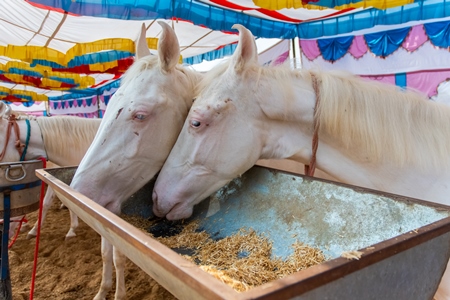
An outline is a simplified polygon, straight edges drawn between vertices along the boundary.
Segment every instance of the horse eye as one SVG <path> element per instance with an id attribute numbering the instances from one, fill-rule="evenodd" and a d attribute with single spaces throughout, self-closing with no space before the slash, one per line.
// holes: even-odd
<path id="1" fill-rule="evenodd" d="M 192 120 L 191 122 L 191 126 L 195 128 L 197 128 L 202 124 L 200 122 L 196 120 Z"/>
<path id="2" fill-rule="evenodd" d="M 145 119 L 146 117 L 146 115 L 142 114 L 137 114 L 133 117 L 137 120 L 140 120 L 141 121 Z"/>

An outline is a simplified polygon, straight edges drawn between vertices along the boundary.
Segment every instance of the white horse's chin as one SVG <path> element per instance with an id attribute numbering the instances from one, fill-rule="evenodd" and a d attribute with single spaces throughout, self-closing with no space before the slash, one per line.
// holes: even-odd
<path id="1" fill-rule="evenodd" d="M 179 220 L 181 219 L 185 219 L 190 218 L 193 212 L 193 206 L 191 206 L 187 207 L 181 204 L 174 205 L 176 206 L 172 208 L 166 216 L 167 219 L 171 221 Z"/>

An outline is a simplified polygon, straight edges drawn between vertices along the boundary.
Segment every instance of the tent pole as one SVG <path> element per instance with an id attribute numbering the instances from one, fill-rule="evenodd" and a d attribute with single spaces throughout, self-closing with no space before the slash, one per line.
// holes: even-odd
<path id="1" fill-rule="evenodd" d="M 293 65 L 295 70 L 297 68 L 296 55 L 295 42 L 295 38 L 294 38 L 290 41 L 292 41 L 291 50 L 292 48 L 292 56 L 294 61 Z"/>
<path id="2" fill-rule="evenodd" d="M 100 98 L 98 94 L 96 95 L 97 99 L 97 114 L 98 118 L 99 118 L 103 117 L 101 116 L 100 103 Z"/>
<path id="3" fill-rule="evenodd" d="M 299 62 L 299 68 L 303 68 L 303 62 L 302 49 L 300 45 L 300 41 L 298 38 L 297 44 L 298 48 Z"/>

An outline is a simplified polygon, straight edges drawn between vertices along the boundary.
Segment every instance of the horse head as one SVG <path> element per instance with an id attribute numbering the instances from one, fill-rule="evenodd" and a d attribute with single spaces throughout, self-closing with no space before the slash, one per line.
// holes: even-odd
<path id="1" fill-rule="evenodd" d="M 35 122 L 30 122 L 33 118 L 21 112 L 14 112 L 8 103 L 0 102 L 0 132 L 1 136 L 0 141 L 0 162 L 13 162 L 21 160 L 25 160 L 36 159 L 42 157 L 46 157 L 46 153 L 44 148 L 40 130 L 38 124 Z"/>
<path id="2" fill-rule="evenodd" d="M 263 112 L 254 98 L 259 97 L 259 92 L 255 83 L 260 66 L 257 57 L 257 50 L 253 35 L 244 26 L 234 25 L 240 32 L 238 45 L 229 63 L 217 67 L 209 72 L 200 84 L 201 90 L 192 107 L 178 139 L 158 176 L 153 193 L 154 213 L 159 216 L 165 216 L 169 219 L 176 219 L 187 218 L 192 214 L 193 206 L 236 177 L 252 167 L 261 156 L 264 146 L 260 128 L 266 126 L 261 118 L 253 118 L 253 116 L 263 116 Z"/>
<path id="3" fill-rule="evenodd" d="M 199 74 L 185 68 L 178 64 L 180 56 L 179 44 L 174 31 L 169 25 L 163 22 L 159 22 L 163 30 L 158 42 L 158 56 L 151 56 L 147 46 L 145 34 L 146 30 L 143 24 L 139 38 L 136 44 L 136 60 L 123 77 L 120 87 L 110 100 L 96 136 L 79 166 L 73 179 L 71 186 L 83 194 L 115 213 L 119 213 L 121 202 L 125 200 L 145 184 L 159 171 L 177 138 L 192 103 L 195 87 Z"/>

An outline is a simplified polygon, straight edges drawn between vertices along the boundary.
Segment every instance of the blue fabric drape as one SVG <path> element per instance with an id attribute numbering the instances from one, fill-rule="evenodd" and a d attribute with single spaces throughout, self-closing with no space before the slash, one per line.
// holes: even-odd
<path id="1" fill-rule="evenodd" d="M 82 65 L 86 65 L 98 63 L 103 63 L 110 62 L 134 56 L 134 54 L 127 51 L 123 51 L 111 50 L 109 51 L 105 51 L 98 53 L 92 53 L 74 57 L 73 59 L 69 61 L 67 67 L 71 68 L 76 67 Z"/>
<path id="2" fill-rule="evenodd" d="M 30 101 L 22 102 L 23 106 L 27 107 L 31 107 L 34 103 L 34 101 L 28 100 Z M 10 106 L 13 102 L 1 100 L 4 101 L 6 104 L 10 104 Z M 0 92 L 0 95 L 4 95 L 6 96 L 8 95 Z M 25 96 L 17 96 L 20 97 L 25 98 Z M 29 99 L 31 99 L 30 97 Z"/>
<path id="3" fill-rule="evenodd" d="M 78 85 L 78 84 L 75 80 L 71 78 L 67 78 L 52 76 L 48 77 L 48 78 L 56 81 L 60 81 L 68 84 L 74 85 Z"/>
<path id="4" fill-rule="evenodd" d="M 98 63 L 105 63 L 127 58 L 135 56 L 133 55 L 135 54 L 127 51 L 123 51 L 111 50 L 110 51 L 106 51 L 99 53 L 94 53 L 77 56 L 68 62 L 67 66 L 61 65 L 55 62 L 39 59 L 34 59 L 29 66 L 34 67 L 37 65 L 40 65 L 58 69 L 71 68 L 86 65 Z"/>
<path id="5" fill-rule="evenodd" d="M 430 40 L 432 44 L 438 47 L 445 48 L 446 48 L 450 46 L 450 22 L 446 21 L 444 22 L 440 22 L 425 24 L 423 25 L 426 33 Z"/>
<path id="6" fill-rule="evenodd" d="M 200 63 L 204 60 L 209 61 L 222 58 L 228 55 L 232 55 L 237 46 L 237 44 L 230 44 L 220 48 L 222 49 L 215 50 L 195 56 L 183 59 L 183 63 L 191 65 L 194 64 Z"/>
<path id="7" fill-rule="evenodd" d="M 37 77 L 42 77 L 42 74 L 38 72 L 16 68 L 9 68 L 9 73 L 14 74 L 22 75 L 26 76 Z"/>
<path id="8" fill-rule="evenodd" d="M 215 30 L 230 30 L 233 24 L 239 23 L 248 28 L 256 37 L 290 39 L 297 37 L 304 39 L 311 39 L 348 33 L 353 31 L 371 28 L 377 25 L 391 25 L 423 20 L 450 17 L 450 0 L 417 0 L 413 3 L 383 10 L 370 8 L 331 18 L 310 21 L 297 24 L 275 21 L 250 16 L 244 13 L 207 5 L 199 1 L 191 0 L 91 0 L 30 0 L 28 1 L 62 9 L 68 12 L 81 15 L 133 20 L 160 18 L 166 19 L 177 18 L 190 21 L 197 25 L 203 25 Z M 341 0 L 335 2 L 335 5 L 342 4 Z M 326 0 L 320 0 L 325 4 Z"/>
<path id="9" fill-rule="evenodd" d="M 33 59 L 31 63 L 30 64 L 31 67 L 36 67 L 34 66 L 40 65 L 49 67 L 53 68 L 60 69 L 66 68 L 66 66 L 61 65 L 57 63 L 46 60 L 38 59 Z"/>
<path id="10" fill-rule="evenodd" d="M 391 54 L 398 49 L 398 48 L 403 42 L 407 36 L 410 30 L 410 26 L 406 28 L 403 28 L 384 32 L 369 34 L 364 35 L 366 42 L 372 53 L 378 56 L 385 57 Z"/>
<path id="11" fill-rule="evenodd" d="M 334 62 L 342 57 L 346 54 L 352 43 L 354 36 L 348 37 L 343 37 L 328 39 L 322 39 L 318 40 L 318 46 L 321 52 L 324 59 Z"/>

